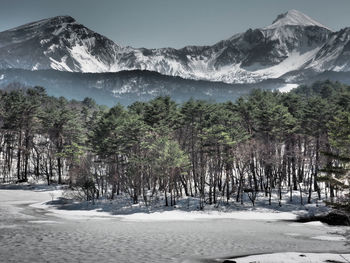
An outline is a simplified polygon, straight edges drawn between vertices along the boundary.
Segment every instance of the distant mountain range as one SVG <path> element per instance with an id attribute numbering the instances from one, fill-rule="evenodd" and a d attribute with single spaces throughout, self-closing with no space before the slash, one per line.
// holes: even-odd
<path id="1" fill-rule="evenodd" d="M 226 92 L 220 93 L 224 88 L 235 90 L 239 87 L 248 91 L 251 86 L 266 88 L 266 83 L 279 83 L 281 87 L 287 83 L 297 84 L 335 72 L 332 76 L 345 76 L 350 70 L 350 27 L 335 32 L 304 14 L 294 9 L 276 17 L 271 25 L 257 29 L 251 29 L 210 46 L 187 46 L 180 49 L 166 48 L 154 49 L 123 47 L 78 23 L 74 18 L 67 16 L 59 16 L 23 25 L 0 33 L 0 87 L 16 79 L 28 83 L 34 83 L 35 77 L 38 84 L 54 85 L 56 93 L 60 93 L 58 83 L 71 81 L 82 88 L 83 82 L 95 97 L 103 90 L 118 100 L 128 94 L 132 97 L 144 90 L 145 97 L 151 97 L 155 94 L 175 94 L 181 82 L 181 89 L 190 88 L 185 93 L 184 98 L 190 94 L 194 97 L 218 99 L 221 95 L 224 99 Z M 31 71 L 16 77 L 12 74 L 17 71 L 8 69 L 19 69 Z M 49 70 L 72 72 L 72 74 L 64 74 L 54 73 Z M 85 75 L 79 74 L 75 77 L 74 73 L 97 73 Z M 203 80 L 200 82 L 186 82 L 185 80 Z M 161 74 L 152 74 L 148 71 L 157 72 Z M 113 72 L 113 74 L 96 74 Z M 53 76 L 57 76 L 57 83 Z M 211 86 L 212 92 L 208 91 Z"/>
<path id="2" fill-rule="evenodd" d="M 0 86 L 5 87 L 11 86 L 12 83 L 20 83 L 26 86 L 41 86 L 46 88 L 48 94 L 56 96 L 63 96 L 69 99 L 73 99 L 82 100 L 86 97 L 94 98 L 98 103 L 103 105 L 112 106 L 117 103 L 128 105 L 135 101 L 146 101 L 158 96 L 169 96 L 177 102 L 180 103 L 191 98 L 196 99 L 220 102 L 233 101 L 242 96 L 246 95 L 254 89 L 262 89 L 269 90 L 278 89 L 282 87 L 289 87 L 281 80 L 268 80 L 252 84 L 229 84 L 221 82 L 211 82 L 199 80 L 193 80 L 163 75 L 157 72 L 136 70 L 132 71 L 124 71 L 113 73 L 89 73 L 67 72 L 52 70 L 39 70 L 33 71 L 18 69 L 6 69 L 0 71 Z"/>

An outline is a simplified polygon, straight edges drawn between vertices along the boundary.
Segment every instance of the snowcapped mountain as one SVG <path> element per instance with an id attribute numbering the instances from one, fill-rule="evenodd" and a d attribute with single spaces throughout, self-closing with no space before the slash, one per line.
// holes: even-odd
<path id="1" fill-rule="evenodd" d="M 111 64 L 115 64 L 117 58 L 123 48 L 122 48 L 109 39 L 90 30 L 82 25 L 77 23 L 72 17 L 66 16 L 59 16 L 49 19 L 45 19 L 9 30 L 0 33 L 0 66 L 3 68 L 19 68 L 32 70 L 47 69 L 54 69 L 63 71 L 82 72 L 104 72 L 113 70 L 117 70 L 110 67 Z"/>
<path id="2" fill-rule="evenodd" d="M 319 27 L 328 28 L 327 27 L 314 20 L 308 16 L 296 10 L 292 9 L 285 13 L 279 15 L 273 23 L 272 25 L 265 27 L 268 29 L 273 29 L 288 25 L 291 26 L 315 26 Z"/>
<path id="3" fill-rule="evenodd" d="M 334 32 L 301 12 L 295 10 L 291 10 L 283 14 L 279 15 L 271 25 L 257 29 L 250 29 L 243 33 L 237 34 L 226 40 L 221 41 L 211 46 L 189 46 L 179 49 L 168 48 L 152 49 L 125 47 L 120 46 L 109 39 L 87 28 L 68 16 L 61 16 L 43 20 L 28 24 L 9 30 L 0 33 L 0 69 L 17 68 L 31 70 L 50 69 L 73 72 L 114 72 L 126 70 L 148 70 L 171 76 L 178 76 L 189 79 L 215 81 L 230 83 L 256 83 L 266 79 L 287 77 L 293 79 L 291 72 L 299 72 L 303 70 L 310 72 L 320 73 L 326 70 L 341 71 L 350 71 L 350 65 L 350 29 L 345 29 L 338 32 Z"/>

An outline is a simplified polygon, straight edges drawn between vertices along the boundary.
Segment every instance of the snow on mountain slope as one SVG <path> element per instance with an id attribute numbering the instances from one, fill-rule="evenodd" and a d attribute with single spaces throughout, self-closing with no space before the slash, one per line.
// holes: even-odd
<path id="1" fill-rule="evenodd" d="M 255 71 L 256 74 L 266 76 L 270 78 L 277 78 L 291 71 L 297 70 L 303 66 L 312 59 L 315 55 L 320 49 L 320 47 L 316 47 L 316 48 L 310 50 L 303 53 L 296 51 L 291 52 L 287 58 L 280 63 L 274 66 L 264 69 L 262 69 Z"/>
<path id="2" fill-rule="evenodd" d="M 212 46 L 203 46 L 195 47 L 191 46 L 180 49 L 156 49 L 150 50 L 134 51 L 133 59 L 128 59 L 128 65 L 118 62 L 125 69 L 145 69 L 159 72 L 166 75 L 179 76 L 186 78 L 197 79 L 201 79 L 213 81 L 222 81 L 228 83 L 253 83 L 270 78 L 277 78 L 289 71 L 299 69 L 321 48 L 328 38 L 331 31 L 324 27 L 320 27 L 314 23 L 302 21 L 298 18 L 306 16 L 295 10 L 286 14 L 290 20 L 295 17 L 293 25 L 286 23 L 284 17 L 279 19 L 283 20 L 280 24 L 278 19 L 275 23 L 275 27 L 259 29 L 254 30 L 250 29 L 243 33 L 235 35 L 227 40 L 221 41 Z M 300 25 L 294 22 L 300 20 Z M 280 25 L 276 27 L 276 22 Z"/>
<path id="3" fill-rule="evenodd" d="M 332 70 L 344 71 L 349 69 L 349 32 L 334 32 L 301 12 L 295 10 L 291 10 L 286 13 L 279 15 L 272 25 L 258 29 L 251 29 L 210 46 L 189 46 L 179 49 L 167 48 L 153 49 L 122 47 L 105 37 L 83 26 L 68 16 L 61 16 L 43 20 L 28 24 L 9 30 L 0 33 L 0 68 L 17 68 L 34 70 L 47 69 L 76 72 L 113 72 L 125 70 L 144 70 L 155 71 L 165 75 L 178 76 L 184 78 L 200 80 L 219 81 L 229 83 L 256 83 L 268 78 L 278 78 L 292 71 L 299 71 L 306 68 L 313 71 Z"/>
<path id="4" fill-rule="evenodd" d="M 278 16 L 276 20 L 274 21 L 272 25 L 265 27 L 265 29 L 274 29 L 279 27 L 288 25 L 293 26 L 316 26 L 325 28 L 329 30 L 331 30 L 330 29 L 306 15 L 296 10 L 292 9 L 285 13 Z"/>
<path id="5" fill-rule="evenodd" d="M 46 69 L 52 68 L 57 70 L 79 72 L 104 72 L 112 70 L 111 66 L 121 52 L 122 48 L 107 38 L 92 31 L 75 21 L 72 17 L 66 16 L 60 16 L 49 19 L 45 19 L 9 30 L 0 33 L 0 56 L 1 60 L 0 64 L 1 68 L 20 68 L 33 70 Z"/>
<path id="6" fill-rule="evenodd" d="M 312 60 L 308 64 L 306 68 L 308 69 L 312 69 L 318 72 L 328 71 L 332 71 L 341 72 L 350 71 L 350 28 L 346 28 L 332 34 L 326 44 L 317 52 Z"/>

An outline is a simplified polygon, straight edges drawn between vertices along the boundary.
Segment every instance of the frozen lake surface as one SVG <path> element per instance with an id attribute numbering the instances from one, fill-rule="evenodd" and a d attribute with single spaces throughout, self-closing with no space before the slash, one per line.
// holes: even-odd
<path id="1" fill-rule="evenodd" d="M 55 216 L 45 210 L 29 206 L 29 204 L 49 200 L 47 193 L 43 198 L 43 193 L 26 190 L 0 190 L 0 262 L 147 262 L 213 262 L 205 259 L 226 258 L 231 258 L 237 255 L 279 252 L 312 252 L 349 253 L 350 248 L 344 235 L 349 229 L 345 227 L 332 227 L 319 223 L 295 223 L 288 221 L 248 220 L 230 219 L 203 219 L 187 221 L 125 221 L 120 218 L 106 217 L 88 217 L 72 219 Z"/>

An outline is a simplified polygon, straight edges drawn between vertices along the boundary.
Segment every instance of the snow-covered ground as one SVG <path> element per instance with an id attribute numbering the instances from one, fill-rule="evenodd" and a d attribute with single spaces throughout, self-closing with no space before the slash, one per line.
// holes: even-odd
<path id="1" fill-rule="evenodd" d="M 32 207 L 46 210 L 56 216 L 71 219 L 80 219 L 86 217 L 92 218 L 101 217 L 105 218 L 108 217 L 117 218 L 123 221 L 188 221 L 197 220 L 220 219 L 258 220 L 295 220 L 298 215 L 307 213 L 307 210 L 299 210 L 291 211 L 294 207 L 283 210 L 273 209 L 265 207 L 254 207 L 247 203 L 244 205 L 232 205 L 222 207 L 208 206 L 202 211 L 198 210 L 198 200 L 194 198 L 186 198 L 179 200 L 175 208 L 168 207 L 164 207 L 163 200 L 160 200 L 156 205 L 149 207 L 145 206 L 142 202 L 136 205 L 132 204 L 130 198 L 123 196 L 118 196 L 115 201 L 105 200 L 97 200 L 94 205 L 90 202 L 78 202 L 63 204 L 60 202 L 52 202 L 48 199 L 44 201 L 36 202 L 30 205 Z M 45 193 L 47 199 L 52 194 L 57 198 L 61 195 L 61 189 L 56 191 Z M 186 203 L 190 203 L 188 207 Z"/>
<path id="2" fill-rule="evenodd" d="M 316 255 L 331 260 L 340 256 L 348 257 L 348 248 L 345 242 L 347 227 L 328 226 L 319 222 L 305 223 L 297 223 L 278 219 L 293 219 L 298 212 L 280 210 L 263 208 L 255 209 L 248 205 L 238 210 L 238 206 L 219 211 L 213 207 L 209 207 L 204 211 L 185 211 L 180 202 L 178 209 L 162 211 L 158 209 L 146 213 L 142 207 L 132 206 L 125 210 L 108 210 L 102 206 L 103 202 L 92 209 L 92 205 L 70 206 L 69 210 L 45 204 L 53 199 L 57 199 L 62 193 L 61 189 L 43 187 L 38 188 L 12 189 L 0 190 L 0 262 L 139 262 L 219 262 L 242 255 L 277 252 L 297 252 L 297 254 L 289 253 L 283 254 L 284 261 L 274 253 L 270 258 L 275 257 L 279 261 L 266 261 L 264 256 L 259 256 L 258 262 L 312 262 L 316 256 L 304 253 L 319 252 L 330 253 L 330 255 Z M 308 257 L 295 257 L 301 253 Z M 80 207 L 81 210 L 72 209 Z M 116 214 L 117 211 L 125 213 Z"/>
<path id="3" fill-rule="evenodd" d="M 250 263 L 254 262 L 265 263 L 289 263 L 302 262 L 309 263 L 332 262 L 350 262 L 350 254 L 341 254 L 319 253 L 302 253 L 291 252 L 287 253 L 275 253 L 269 254 L 255 255 L 244 257 L 231 259 L 238 263 Z"/>
<path id="4" fill-rule="evenodd" d="M 298 87 L 300 85 L 296 84 L 285 84 L 284 86 L 278 89 L 280 92 L 285 93 L 289 92 L 294 89 Z"/>
<path id="5" fill-rule="evenodd" d="M 92 218 L 116 218 L 123 221 L 184 221 L 218 219 L 259 220 L 269 221 L 282 220 L 296 220 L 298 216 L 303 216 L 319 214 L 329 211 L 329 208 L 325 206 L 323 202 L 316 202 L 316 195 L 311 204 L 300 205 L 300 200 L 299 191 L 293 192 L 293 202 L 289 202 L 289 192 L 283 192 L 284 197 L 279 207 L 277 192 L 272 194 L 272 204 L 268 205 L 268 197 L 265 197 L 264 193 L 259 193 L 256 200 L 256 204 L 254 207 L 247 196 L 245 196 L 244 204 L 236 203 L 233 198 L 227 204 L 225 199 L 218 199 L 218 205 L 206 205 L 203 210 L 199 210 L 199 198 L 185 197 L 178 200 L 176 206 L 172 207 L 165 207 L 163 196 L 157 197 L 149 201 L 151 205 L 146 206 L 142 199 L 138 204 L 133 204 L 129 196 L 125 195 L 116 196 L 114 201 L 105 199 L 97 200 L 93 203 L 84 201 L 72 201 L 64 197 L 71 197 L 71 192 L 63 189 L 64 187 L 40 185 L 38 186 L 24 186 L 10 186 L 10 189 L 15 188 L 25 202 L 30 204 L 31 207 L 44 210 L 58 217 L 71 219 Z M 12 195 L 11 190 L 3 190 L 2 195 L 4 198 L 8 194 Z M 306 204 L 306 195 L 303 201 Z"/>

